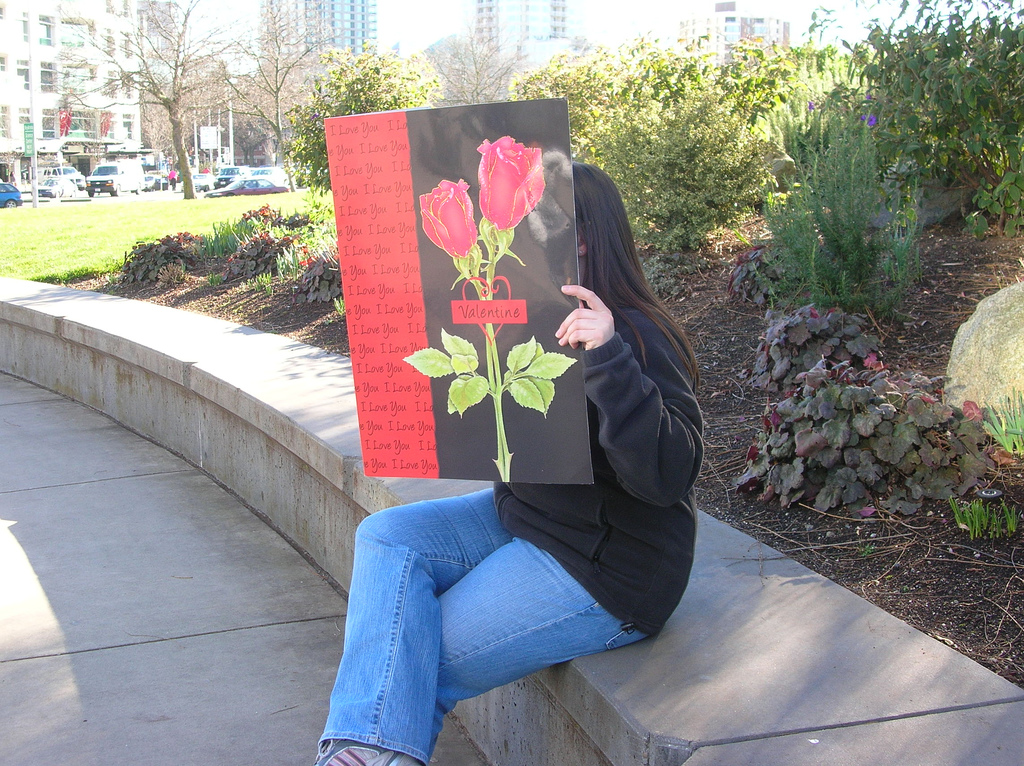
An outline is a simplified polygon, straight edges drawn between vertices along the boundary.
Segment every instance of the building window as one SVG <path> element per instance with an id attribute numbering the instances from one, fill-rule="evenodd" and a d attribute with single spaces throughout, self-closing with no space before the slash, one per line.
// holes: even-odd
<path id="1" fill-rule="evenodd" d="M 44 139 L 53 139 L 58 137 L 57 132 L 57 111 L 54 109 L 43 109 L 42 114 L 40 130 L 40 137 Z"/>
<path id="2" fill-rule="evenodd" d="M 24 42 L 28 43 L 30 38 L 30 26 L 28 12 L 23 13 L 21 24 L 22 28 L 22 36 Z"/>
<path id="3" fill-rule="evenodd" d="M 0 106 L 0 138 L 11 138 L 10 113 L 10 107 L 6 106 Z"/>
<path id="4" fill-rule="evenodd" d="M 57 89 L 56 87 L 57 81 L 57 73 L 56 68 L 53 62 L 42 62 L 40 65 L 40 91 L 44 93 L 55 93 Z"/>
<path id="5" fill-rule="evenodd" d="M 55 27 L 53 18 L 48 16 L 39 16 L 39 23 L 41 30 L 40 44 L 44 46 L 54 46 L 54 29 Z"/>
<path id="6" fill-rule="evenodd" d="M 6 72 L 7 70 L 6 61 L 6 57 L 4 56 L 0 56 L 0 72 Z"/>
<path id="7" fill-rule="evenodd" d="M 30 77 L 29 62 L 25 60 L 18 60 L 17 65 L 17 76 L 23 79 L 25 90 L 30 90 Z"/>
<path id="8" fill-rule="evenodd" d="M 131 115 L 123 115 L 122 125 L 124 134 L 124 140 L 134 140 L 134 121 Z"/>

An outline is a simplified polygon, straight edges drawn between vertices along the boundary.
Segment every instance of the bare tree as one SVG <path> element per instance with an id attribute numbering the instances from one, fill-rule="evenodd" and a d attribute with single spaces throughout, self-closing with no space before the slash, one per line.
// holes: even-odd
<path id="1" fill-rule="evenodd" d="M 242 165 L 253 165 L 256 154 L 268 144 L 273 139 L 264 120 L 248 115 L 240 115 L 234 121 L 234 145 L 237 153 L 241 154 Z"/>
<path id="2" fill-rule="evenodd" d="M 524 67 L 524 60 L 516 46 L 502 46 L 498 37 L 478 31 L 468 31 L 462 34 L 449 36 L 430 47 L 426 52 L 427 57 L 438 72 L 442 84 L 444 96 L 443 103 L 450 105 L 484 103 L 507 100 L 509 86 L 512 76 Z"/>
<path id="3" fill-rule="evenodd" d="M 140 118 L 141 132 L 143 143 L 153 149 L 168 155 L 174 155 L 171 127 L 165 110 L 153 104 L 143 101 L 140 112 Z"/>
<path id="4" fill-rule="evenodd" d="M 256 118 L 272 132 L 275 143 L 275 151 L 279 157 L 288 127 L 287 112 L 306 98 L 304 87 L 311 73 L 319 64 L 318 51 L 324 42 L 321 27 L 296 12 L 296 4 L 273 0 L 262 0 L 257 33 L 252 38 L 236 41 L 230 66 L 233 72 L 225 71 L 223 78 L 231 92 L 232 108 L 236 113 Z"/>

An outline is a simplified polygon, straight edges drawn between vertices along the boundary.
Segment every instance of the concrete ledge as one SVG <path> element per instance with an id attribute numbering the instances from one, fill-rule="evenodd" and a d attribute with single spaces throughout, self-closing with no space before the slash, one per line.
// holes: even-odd
<path id="1" fill-rule="evenodd" d="M 705 515 L 691 586 L 665 631 L 654 640 L 559 666 L 460 705 L 455 714 L 490 761 L 501 766 L 536 764 L 643 766 L 734 764 L 831 764 L 892 762 L 889 753 L 911 754 L 899 763 L 1018 765 L 1024 761 L 1024 691 L 823 578 Z M 197 464 L 261 512 L 345 587 L 349 581 L 354 527 L 368 513 L 393 504 L 480 488 L 475 482 L 370 479 L 363 476 L 348 358 L 229 323 L 154 305 L 36 283 L 0 278 L 0 369 L 90 405 Z M 931 743 L 943 731 L 940 752 Z"/>

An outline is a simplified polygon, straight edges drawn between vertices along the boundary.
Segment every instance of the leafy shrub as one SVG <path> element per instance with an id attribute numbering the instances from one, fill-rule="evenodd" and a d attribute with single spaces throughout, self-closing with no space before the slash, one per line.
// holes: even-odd
<path id="1" fill-rule="evenodd" d="M 259 229 L 265 230 L 275 223 L 274 222 L 280 218 L 280 212 L 269 205 L 265 203 L 262 207 L 248 211 L 242 214 L 241 219 L 244 222 L 249 222 Z"/>
<path id="2" fill-rule="evenodd" d="M 890 377 L 886 371 L 853 371 L 847 363 L 829 367 L 824 361 L 798 378 L 800 388 L 785 400 L 766 408 L 761 431 L 750 449 L 745 473 L 735 481 L 743 491 L 761 490 L 761 500 L 779 499 L 784 508 L 797 501 L 810 502 L 821 512 L 843 504 L 856 511 L 872 504 L 903 515 L 917 512 L 924 497 L 943 500 L 955 495 L 961 496 L 978 483 L 993 464 L 984 451 L 987 438 L 979 422 L 964 417 L 962 412 L 941 402 L 936 382 L 918 377 Z"/>
<path id="3" fill-rule="evenodd" d="M 849 109 L 857 75 L 851 56 L 839 52 L 835 47 L 815 48 L 812 44 L 791 48 L 788 54 L 794 65 L 793 82 L 786 98 L 775 105 L 759 122 L 774 144 L 796 163 L 797 168 L 804 172 L 813 165 L 814 160 L 828 144 L 829 125 Z"/>
<path id="4" fill-rule="evenodd" d="M 333 301 L 341 297 L 343 292 L 340 267 L 336 252 L 329 249 L 325 249 L 303 262 L 304 270 L 294 288 L 296 301 L 321 302 Z"/>
<path id="5" fill-rule="evenodd" d="M 867 37 L 864 74 L 877 98 L 881 146 L 890 163 L 912 158 L 928 177 L 973 190 L 977 211 L 967 223 L 976 234 L 983 234 L 992 220 L 1003 235 L 1014 236 L 1024 229 L 1024 158 L 1020 138 L 1024 114 L 1024 88 L 1020 88 L 1024 55 L 1024 10 L 1019 3 L 1007 0 L 979 3 L 972 0 L 924 0 L 903 6 L 903 12 L 887 28 L 875 26 Z"/>
<path id="6" fill-rule="evenodd" d="M 601 49 L 584 56 L 563 55 L 517 79 L 512 85 L 513 98 L 563 97 L 568 101 L 574 156 L 601 166 L 615 179 L 623 194 L 638 241 L 669 253 L 699 246 L 714 229 L 734 221 L 750 207 L 760 203 L 768 174 L 767 145 L 752 123 L 785 90 L 791 61 L 758 48 L 736 50 L 732 64 L 718 67 L 707 54 L 695 49 L 665 48 L 641 39 L 622 46 L 617 52 Z"/>
<path id="7" fill-rule="evenodd" d="M 780 267 L 776 259 L 768 248 L 761 245 L 738 255 L 734 262 L 727 288 L 729 295 L 740 300 L 753 302 L 757 305 L 764 305 L 770 300 L 781 277 Z"/>
<path id="8" fill-rule="evenodd" d="M 602 167 L 613 177 L 621 190 L 637 240 L 665 253 L 698 248 L 715 229 L 735 222 L 760 202 L 768 176 L 767 145 L 751 131 L 746 116 L 732 109 L 718 89 L 711 85 L 677 97 L 674 103 L 626 106 L 605 138 Z"/>
<path id="9" fill-rule="evenodd" d="M 297 180 L 315 191 L 330 190 L 330 177 L 324 126 L 324 117 L 369 113 L 427 106 L 435 96 L 440 96 L 440 85 L 430 64 L 417 56 L 402 58 L 392 53 L 379 53 L 371 49 L 357 54 L 346 49 L 329 51 L 321 56 L 321 65 L 313 77 L 308 100 L 288 111 L 292 135 L 285 148 L 288 158 L 297 171 Z"/>
<path id="10" fill-rule="evenodd" d="M 295 238 L 290 236 L 276 237 L 266 232 L 262 232 L 241 243 L 236 251 L 228 260 L 224 275 L 227 280 L 238 278 L 248 280 L 260 274 L 276 274 L 278 258 L 296 242 Z"/>
<path id="11" fill-rule="evenodd" d="M 310 216 L 306 214 L 296 213 L 286 217 L 279 215 L 272 222 L 273 226 L 289 230 L 297 230 L 309 225 L 311 221 Z"/>
<path id="12" fill-rule="evenodd" d="M 768 326 L 763 340 L 757 349 L 751 383 L 758 388 L 769 391 L 790 391 L 795 384 L 797 376 L 815 367 L 823 360 L 830 365 L 848 361 L 853 369 L 879 368 L 876 354 L 879 344 L 877 336 L 865 334 L 863 328 L 867 321 L 865 316 L 845 313 L 836 309 L 820 313 L 812 304 L 788 313 L 768 311 L 766 315 Z"/>
<path id="13" fill-rule="evenodd" d="M 884 207 L 873 134 L 867 122 L 854 119 L 832 129 L 828 148 L 803 179 L 801 187 L 787 195 L 770 195 L 765 214 L 782 272 L 781 295 L 791 301 L 806 293 L 818 306 L 837 306 L 847 311 L 870 311 L 884 315 L 893 310 L 918 272 L 913 232 L 894 224 L 888 231 L 874 227 L 874 222 Z M 896 220 L 905 225 L 907 216 L 896 216 Z"/>
<path id="14" fill-rule="evenodd" d="M 699 271 L 706 262 L 701 259 L 680 254 L 656 254 L 643 258 L 641 263 L 644 274 L 655 293 L 663 300 L 674 300 L 685 293 L 686 277 Z"/>
<path id="15" fill-rule="evenodd" d="M 197 256 L 203 244 L 202 237 L 183 232 L 175 235 L 168 235 L 155 242 L 145 243 L 137 243 L 130 252 L 126 253 L 120 276 L 121 283 L 156 281 L 165 267 L 174 264 L 183 269 L 195 266 Z"/>

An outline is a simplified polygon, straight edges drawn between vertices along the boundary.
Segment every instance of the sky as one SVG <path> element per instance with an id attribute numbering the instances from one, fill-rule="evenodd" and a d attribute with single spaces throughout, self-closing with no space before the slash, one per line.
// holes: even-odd
<path id="1" fill-rule="evenodd" d="M 714 7 L 712 2 L 700 2 L 692 0 L 577 0 L 582 11 L 585 36 L 592 42 L 614 47 L 641 34 L 653 32 L 653 37 L 668 41 L 677 33 L 679 20 Z M 415 2 L 411 0 L 377 0 L 378 48 L 387 49 L 398 43 L 400 51 L 404 56 L 426 47 L 442 37 L 465 30 L 465 15 L 457 10 L 458 2 L 445 3 L 446 12 L 438 13 L 438 4 Z M 784 3 L 774 0 L 738 0 L 739 11 L 745 15 L 762 15 L 782 18 L 791 22 L 791 34 L 796 42 L 805 39 L 813 11 L 823 4 L 822 0 L 790 0 Z M 824 4 L 835 8 L 837 18 L 843 21 L 846 38 L 852 41 L 864 37 L 857 33 L 862 21 L 878 14 L 862 7 L 866 3 L 853 0 L 834 0 Z M 625 6 L 630 9 L 630 17 L 623 18 L 620 11 Z M 839 35 L 834 34 L 827 42 L 839 39 Z"/>

